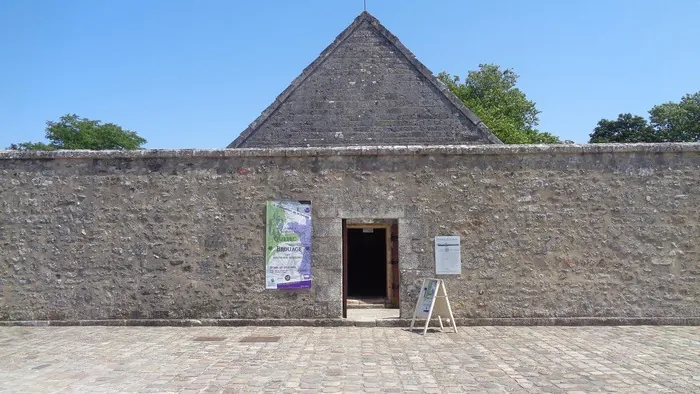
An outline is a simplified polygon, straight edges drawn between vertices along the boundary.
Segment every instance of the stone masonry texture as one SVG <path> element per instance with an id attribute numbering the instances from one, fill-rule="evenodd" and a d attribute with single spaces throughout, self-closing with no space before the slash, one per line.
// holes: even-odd
<path id="1" fill-rule="evenodd" d="M 0 320 L 25 320 L 243 318 L 338 318 L 342 307 L 342 219 L 397 219 L 399 224 L 400 316 L 410 318 L 422 279 L 434 276 L 433 236 L 461 235 L 462 276 L 443 276 L 457 318 L 658 317 L 698 317 L 700 292 L 700 144 L 642 144 L 638 145 L 482 146 L 424 146 L 101 152 L 77 151 L 39 152 L 0 151 Z M 299 291 L 265 290 L 264 246 L 265 202 L 271 199 L 311 199 L 313 206 L 313 288 Z"/>
<path id="2" fill-rule="evenodd" d="M 290 85 L 261 116 L 231 144 L 228 148 L 272 147 L 289 146 L 296 147 L 319 146 L 437 144 L 488 144 L 500 142 L 473 113 L 469 110 L 389 32 L 371 15 L 363 13 L 338 38 L 335 42 Z"/>

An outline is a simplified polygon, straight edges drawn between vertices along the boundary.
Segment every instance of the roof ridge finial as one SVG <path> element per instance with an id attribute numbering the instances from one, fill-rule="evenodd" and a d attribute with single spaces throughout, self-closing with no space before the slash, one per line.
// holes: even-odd
<path id="1" fill-rule="evenodd" d="M 366 12 L 367 12 L 367 4 L 366 0 L 363 0 L 363 11 Z"/>

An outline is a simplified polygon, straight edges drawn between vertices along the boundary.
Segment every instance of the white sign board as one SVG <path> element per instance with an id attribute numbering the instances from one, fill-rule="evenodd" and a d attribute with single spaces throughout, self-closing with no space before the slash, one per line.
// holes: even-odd
<path id="1" fill-rule="evenodd" d="M 417 304 L 417 308 L 415 312 L 415 318 L 424 319 L 428 317 L 433 306 L 433 302 L 437 293 L 438 279 L 426 279 L 421 290 Z"/>
<path id="2" fill-rule="evenodd" d="M 411 331 L 413 329 L 416 319 L 425 319 L 425 324 L 423 328 L 423 335 L 427 332 L 431 317 L 435 314 L 438 318 L 441 329 L 444 329 L 442 318 L 445 317 L 453 328 L 455 333 L 457 332 L 456 324 L 452 312 L 447 295 L 446 289 L 443 280 L 439 279 L 425 279 L 415 308 L 411 324 Z"/>
<path id="3" fill-rule="evenodd" d="M 448 274 L 461 274 L 461 263 L 460 240 L 460 236 L 435 236 L 435 269 L 437 275 Z"/>

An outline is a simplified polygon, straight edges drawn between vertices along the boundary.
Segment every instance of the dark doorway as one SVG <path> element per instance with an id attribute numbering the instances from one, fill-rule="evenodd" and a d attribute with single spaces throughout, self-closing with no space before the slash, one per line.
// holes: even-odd
<path id="1" fill-rule="evenodd" d="M 360 298 L 377 297 L 387 297 L 387 240 L 385 228 L 347 228 L 347 296 Z"/>

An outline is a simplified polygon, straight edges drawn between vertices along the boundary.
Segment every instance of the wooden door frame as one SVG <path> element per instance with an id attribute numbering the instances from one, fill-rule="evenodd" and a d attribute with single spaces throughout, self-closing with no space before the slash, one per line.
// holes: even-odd
<path id="1" fill-rule="evenodd" d="M 347 276 L 348 254 L 347 248 L 348 238 L 348 229 L 361 229 L 368 228 L 385 230 L 385 253 L 386 275 L 386 298 L 390 304 L 393 302 L 393 288 L 392 251 L 391 228 L 391 224 L 381 223 L 354 223 L 348 224 L 345 218 L 342 220 L 343 234 L 343 307 L 343 317 L 347 318 L 347 292 L 348 280 Z"/>
<path id="2" fill-rule="evenodd" d="M 390 246 L 390 260 L 392 277 L 390 302 L 392 307 L 396 308 L 400 308 L 400 291 L 399 287 L 400 281 L 399 260 L 398 229 L 398 221 L 394 221 L 391 225 L 390 230 L 391 233 L 390 238 L 391 245 Z"/>
<path id="3" fill-rule="evenodd" d="M 342 317 L 347 319 L 347 278 L 348 280 L 347 267 L 348 254 L 347 247 L 348 236 L 347 227 L 347 223 L 346 219 L 342 219 L 342 281 Z"/>

